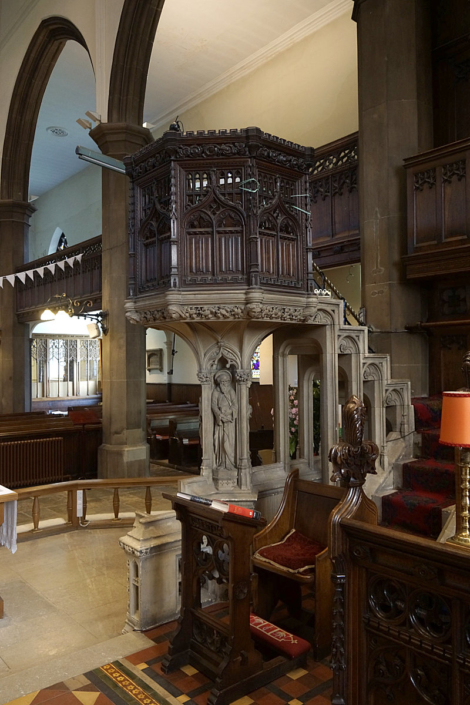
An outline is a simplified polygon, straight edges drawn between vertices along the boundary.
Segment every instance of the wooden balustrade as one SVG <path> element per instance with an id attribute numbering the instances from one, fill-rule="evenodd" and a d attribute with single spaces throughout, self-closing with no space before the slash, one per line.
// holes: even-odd
<path id="1" fill-rule="evenodd" d="M 45 268 L 41 278 L 36 272 L 33 280 L 27 276 L 24 284 L 17 279 L 15 284 L 16 294 L 16 309 L 19 321 L 24 322 L 38 319 L 40 313 L 51 296 L 64 293 L 74 300 L 91 300 L 93 304 L 90 310 L 99 310 L 101 306 L 102 278 L 101 247 L 101 235 L 50 255 L 27 263 L 18 268 L 15 272 L 22 272 L 54 264 L 77 255 L 82 255 L 81 264 L 75 263 L 73 267 L 66 265 L 63 271 L 58 265 L 53 273 Z"/>
<path id="2" fill-rule="evenodd" d="M 407 189 L 408 253 L 404 258 L 408 279 L 421 279 L 468 271 L 470 267 L 470 181 L 466 176 L 470 166 L 470 140 L 466 139 L 405 159 L 405 167 L 407 171 Z"/>
<path id="3" fill-rule="evenodd" d="M 156 478 L 133 478 L 94 480 L 79 480 L 27 488 L 17 489 L 18 501 L 32 499 L 32 517 L 33 529 L 29 532 L 19 534 L 18 540 L 38 531 L 48 533 L 66 530 L 84 528 L 88 526 L 95 528 L 112 526 L 118 521 L 123 525 L 132 525 L 134 518 L 120 517 L 120 489 L 145 488 L 145 495 L 143 499 L 143 506 L 147 515 L 152 513 L 152 488 L 163 486 L 173 485 L 181 480 L 192 476 L 182 474 L 177 476 L 164 476 Z M 47 528 L 40 528 L 40 498 L 57 494 L 67 492 L 66 507 L 67 522 L 64 519 L 64 524 Z M 114 515 L 114 519 L 106 519 L 94 520 L 93 516 L 87 517 L 87 492 L 103 488 L 112 490 L 112 498 L 110 495 L 110 507 Z M 82 507 L 82 516 L 77 518 L 77 494 L 80 490 L 83 494 Z"/>

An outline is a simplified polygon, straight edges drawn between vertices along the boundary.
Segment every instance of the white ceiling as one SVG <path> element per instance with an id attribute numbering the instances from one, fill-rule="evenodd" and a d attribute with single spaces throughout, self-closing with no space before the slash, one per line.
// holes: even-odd
<path id="1" fill-rule="evenodd" d="M 144 121 L 157 125 L 171 122 L 178 113 L 196 103 L 203 97 L 214 92 L 313 31 L 321 23 L 325 23 L 352 4 L 349 0 L 256 0 L 199 0 L 166 0 L 157 31 L 150 64 L 144 113 Z M 80 145 L 97 150 L 96 145 L 75 121 L 89 110 L 95 111 L 95 86 L 93 70 L 87 52 L 75 42 L 68 42 L 57 62 L 45 93 L 39 115 L 33 151 L 30 180 L 30 194 L 39 196 L 88 166 L 75 155 L 75 146 Z M 57 137 L 46 130 L 52 126 L 61 127 L 69 133 L 66 137 Z"/>

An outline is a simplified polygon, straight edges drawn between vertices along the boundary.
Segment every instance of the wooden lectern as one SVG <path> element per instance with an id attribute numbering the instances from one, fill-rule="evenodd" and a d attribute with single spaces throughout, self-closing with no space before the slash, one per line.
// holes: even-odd
<path id="1" fill-rule="evenodd" d="M 19 499 L 17 493 L 2 486 L 0 486 L 0 526 L 4 523 L 4 506 L 6 502 L 7 502 Z M 4 610 L 4 604 L 3 600 L 0 595 L 0 619 L 3 618 Z"/>
<path id="2" fill-rule="evenodd" d="M 182 555 L 181 564 L 182 582 L 181 609 L 178 627 L 162 665 L 165 674 L 189 663 L 202 672 L 215 683 L 208 700 L 208 705 L 225 705 L 262 686 L 296 667 L 297 661 L 278 656 L 266 661 L 256 647 L 250 632 L 250 607 L 252 587 L 251 550 L 253 537 L 265 522 L 214 509 L 173 495 L 163 494 L 165 498 L 170 499 L 182 526 Z M 201 587 L 205 577 L 209 576 L 227 585 L 229 619 L 222 621 L 201 608 Z"/>

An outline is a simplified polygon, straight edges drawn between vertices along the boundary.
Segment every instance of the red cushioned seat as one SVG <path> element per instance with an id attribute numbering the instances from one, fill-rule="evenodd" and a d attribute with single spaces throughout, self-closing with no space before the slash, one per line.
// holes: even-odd
<path id="1" fill-rule="evenodd" d="M 309 651 L 311 647 L 310 643 L 303 639 L 286 631 L 259 617 L 250 613 L 250 631 L 253 637 L 273 648 L 291 659 L 294 659 Z"/>
<path id="2" fill-rule="evenodd" d="M 279 566 L 290 572 L 300 574 L 306 574 L 314 572 L 316 556 L 326 547 L 315 541 L 310 539 L 294 529 L 281 541 L 281 542 L 260 548 L 255 554 L 255 558 L 274 566 Z"/>

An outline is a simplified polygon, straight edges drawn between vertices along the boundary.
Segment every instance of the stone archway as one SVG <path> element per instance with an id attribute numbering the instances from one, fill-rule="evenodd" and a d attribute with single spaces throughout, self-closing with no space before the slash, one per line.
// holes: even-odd
<path id="1" fill-rule="evenodd" d="M 50 17 L 41 22 L 32 39 L 22 62 L 14 88 L 6 127 L 2 163 L 0 195 L 1 199 L 27 202 L 30 164 L 37 119 L 43 96 L 51 74 L 67 41 L 73 40 L 79 43 L 89 53 L 83 36 L 74 24 L 62 17 Z"/>
<path id="2" fill-rule="evenodd" d="M 31 40 L 18 73 L 10 104 L 5 133 L 0 188 L 0 260 L 2 273 L 8 274 L 24 263 L 25 246 L 27 242 L 30 218 L 36 209 L 28 202 L 28 191 L 31 156 L 38 115 L 45 90 L 53 69 L 67 41 L 76 41 L 88 51 L 84 38 L 75 25 L 63 17 L 51 17 L 42 21 Z M 29 410 L 31 401 L 29 350 L 29 326 L 17 323 L 14 290 L 10 287 L 1 293 L 0 324 L 2 339 L 0 355 L 0 411 L 4 413 Z"/>
<path id="3" fill-rule="evenodd" d="M 142 126 L 143 112 L 148 70 L 155 35 L 163 6 L 165 0 L 125 0 L 122 12 L 116 40 L 111 73 L 108 108 L 108 122 Z"/>

